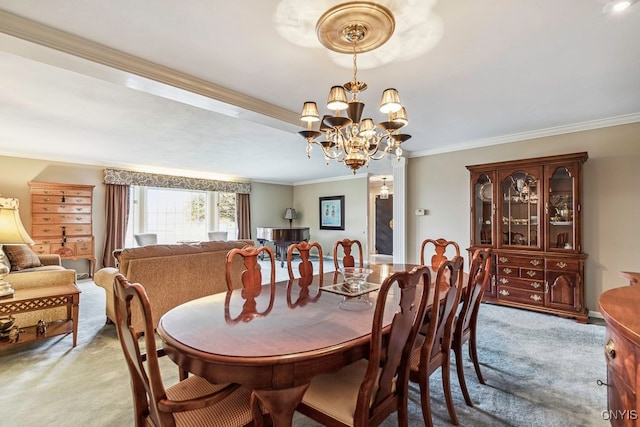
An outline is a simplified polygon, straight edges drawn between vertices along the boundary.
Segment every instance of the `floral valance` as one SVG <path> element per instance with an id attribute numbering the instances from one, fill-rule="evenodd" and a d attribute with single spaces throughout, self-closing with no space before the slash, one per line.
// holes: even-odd
<path id="1" fill-rule="evenodd" d="M 170 188 L 192 190 L 237 193 L 247 194 L 251 192 L 251 184 L 246 182 L 238 182 L 214 180 L 188 177 L 157 174 L 141 172 L 112 169 L 105 169 L 104 184 L 129 185 L 163 188 Z"/>

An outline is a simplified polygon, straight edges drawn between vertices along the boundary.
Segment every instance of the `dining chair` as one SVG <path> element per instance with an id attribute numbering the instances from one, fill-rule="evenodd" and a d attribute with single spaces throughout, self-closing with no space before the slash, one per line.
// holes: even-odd
<path id="1" fill-rule="evenodd" d="M 437 307 L 437 293 L 423 292 L 429 288 L 421 285 L 431 283 L 429 267 L 421 266 L 408 271 L 396 272 L 385 279 L 378 291 L 372 325 L 370 347 L 368 357 L 349 364 L 336 372 L 318 375 L 313 378 L 297 410 L 303 414 L 326 426 L 377 426 L 395 411 L 398 415 L 398 425 L 406 427 L 408 423 L 408 373 L 411 350 L 428 305 Z M 389 329 L 384 327 L 384 317 L 387 304 L 398 304 Z M 394 292 L 394 298 L 389 297 L 390 292 Z"/>
<path id="2" fill-rule="evenodd" d="M 346 238 L 335 242 L 333 250 L 333 254 L 334 266 L 337 271 L 340 267 L 340 260 L 343 267 L 356 267 L 355 260 L 351 253 L 354 245 L 358 247 L 359 262 L 358 267 L 364 267 L 363 256 L 363 251 L 361 242 L 358 240 L 351 240 Z M 339 249 L 342 248 L 343 256 L 341 260 L 339 256 Z"/>
<path id="3" fill-rule="evenodd" d="M 298 306 L 303 306 L 312 301 L 317 301 L 321 295 L 320 285 L 321 287 L 324 272 L 323 265 L 323 253 L 321 245 L 317 242 L 309 242 L 303 241 L 298 243 L 292 243 L 289 247 L 287 253 L 287 265 L 289 277 L 289 281 L 287 285 L 287 303 L 289 307 L 294 308 Z M 318 274 L 314 276 L 314 271 L 313 264 L 310 260 L 311 251 L 316 248 L 319 261 Z M 297 279 L 294 271 L 293 252 L 298 251 L 300 257 L 300 261 L 297 266 L 298 274 Z M 311 297 L 310 289 L 313 282 L 315 277 L 319 285 L 315 296 Z M 293 299 L 293 292 L 297 285 L 297 297 L 295 301 Z"/>
<path id="4" fill-rule="evenodd" d="M 437 271 L 441 262 L 453 258 L 453 256 L 460 256 L 460 249 L 458 244 L 454 241 L 450 241 L 443 238 L 436 239 L 426 239 L 422 242 L 420 252 L 420 265 L 426 265 L 425 260 L 425 250 L 433 244 L 434 249 L 434 253 L 431 258 L 431 266 L 434 271 Z"/>
<path id="5" fill-rule="evenodd" d="M 135 241 L 138 246 L 144 246 L 153 245 L 157 244 L 157 234 L 155 233 L 143 233 L 139 234 L 135 234 L 134 237 Z"/>
<path id="6" fill-rule="evenodd" d="M 151 426 L 161 427 L 168 426 L 188 426 L 201 425 L 225 427 L 230 426 L 263 426 L 266 420 L 257 398 L 253 397 L 251 391 L 237 384 L 212 384 L 202 377 L 192 375 L 165 389 L 159 365 L 159 357 L 164 356 L 164 351 L 157 348 L 151 312 L 151 306 L 144 287 L 137 283 L 129 283 L 124 275 L 117 273 L 114 282 L 114 297 L 116 309 L 116 329 L 130 374 L 136 427 Z M 132 309 L 139 311 L 144 320 L 144 340 L 145 352 L 141 351 L 138 336 L 131 326 Z"/>
<path id="7" fill-rule="evenodd" d="M 415 341 L 411 356 L 409 380 L 419 384 L 424 422 L 426 426 L 432 427 L 433 423 L 431 413 L 429 376 L 441 367 L 443 389 L 446 403 L 451 422 L 455 425 L 459 425 L 453 404 L 451 392 L 450 375 L 450 350 L 455 323 L 456 311 L 460 299 L 463 282 L 463 267 L 464 261 L 462 257 L 457 256 L 450 260 L 444 260 L 438 267 L 434 284 L 440 291 L 440 310 L 435 317 L 430 317 L 429 323 L 423 328 Z"/>
<path id="8" fill-rule="evenodd" d="M 467 285 L 462 294 L 461 308 L 458 314 L 453 335 L 452 346 L 455 356 L 458 380 L 467 406 L 473 406 L 466 384 L 462 358 L 462 348 L 465 342 L 469 341 L 469 356 L 473 363 L 479 382 L 485 384 L 480 368 L 477 352 L 476 337 L 478 313 L 481 305 L 483 294 L 490 279 L 493 260 L 490 247 L 483 249 L 476 249 L 473 254 L 470 266 Z"/>
<path id="9" fill-rule="evenodd" d="M 264 246 L 258 247 L 250 246 L 246 246 L 242 248 L 233 248 L 227 253 L 226 260 L 226 279 L 228 291 L 232 291 L 237 288 L 262 287 L 262 278 L 261 267 L 258 258 L 266 254 L 269 257 L 271 270 L 270 273 L 270 280 L 271 292 L 275 293 L 275 265 L 274 254 L 271 248 Z M 233 280 L 233 261 L 235 256 L 241 256 L 243 259 L 243 270 L 240 277 L 241 285 L 237 283 Z"/>

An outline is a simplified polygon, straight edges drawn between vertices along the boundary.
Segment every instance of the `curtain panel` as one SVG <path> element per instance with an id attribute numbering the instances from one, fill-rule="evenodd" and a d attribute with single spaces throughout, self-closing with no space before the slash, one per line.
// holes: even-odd
<path id="1" fill-rule="evenodd" d="M 116 249 L 123 248 L 125 243 L 126 229 L 128 218 L 130 201 L 129 198 L 129 185 L 121 185 L 107 184 L 105 194 L 106 223 L 105 232 L 105 243 L 102 263 L 104 267 L 115 267 L 116 263 L 112 253 Z"/>
<path id="2" fill-rule="evenodd" d="M 128 185 L 189 190 L 209 191 L 247 194 L 251 192 L 251 184 L 247 182 L 235 182 L 167 175 L 114 169 L 105 169 L 104 184 Z"/>

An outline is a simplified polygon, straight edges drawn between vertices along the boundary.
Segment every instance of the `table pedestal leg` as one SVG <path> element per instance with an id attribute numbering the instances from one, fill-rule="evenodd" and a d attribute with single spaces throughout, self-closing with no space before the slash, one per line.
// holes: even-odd
<path id="1" fill-rule="evenodd" d="M 272 419 L 274 427 L 288 427 L 292 426 L 292 419 L 296 406 L 300 403 L 309 384 L 299 386 L 286 389 L 268 390 L 253 390 L 269 413 Z"/>

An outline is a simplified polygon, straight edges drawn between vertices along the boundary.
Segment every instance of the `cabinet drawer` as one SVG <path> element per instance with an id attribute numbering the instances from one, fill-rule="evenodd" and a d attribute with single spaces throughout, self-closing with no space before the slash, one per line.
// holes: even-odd
<path id="1" fill-rule="evenodd" d="M 531 291 L 540 292 L 544 292 L 544 284 L 543 280 L 529 280 L 520 278 L 502 277 L 498 277 L 498 284 L 504 287 L 512 287 Z"/>
<path id="2" fill-rule="evenodd" d="M 65 213 L 59 214 L 53 214 L 35 213 L 32 217 L 33 224 L 91 224 L 91 214 L 69 214 Z"/>
<path id="3" fill-rule="evenodd" d="M 497 262 L 498 266 L 508 266 L 536 268 L 543 268 L 544 263 L 544 259 L 541 257 L 521 257 L 502 254 L 497 255 Z"/>
<path id="4" fill-rule="evenodd" d="M 546 270 L 567 271 L 578 271 L 579 267 L 579 261 L 570 259 L 561 259 L 548 258 L 546 261 Z"/>
<path id="5" fill-rule="evenodd" d="M 92 227 L 91 224 L 87 224 L 67 225 L 65 226 L 57 224 L 39 225 L 34 224 L 32 227 L 32 237 L 36 238 L 39 240 L 47 240 L 47 238 L 57 238 L 61 239 L 63 235 L 63 227 L 65 231 L 66 236 L 73 236 L 92 235 L 91 231 Z"/>
<path id="6" fill-rule="evenodd" d="M 544 276 L 544 270 L 539 269 L 541 270 L 530 268 L 520 268 L 520 277 L 532 280 L 543 280 Z"/>
<path id="7" fill-rule="evenodd" d="M 531 291 L 526 289 L 522 289 L 514 287 L 498 285 L 498 300 L 518 302 L 524 304 L 542 306 L 544 305 L 544 294 L 541 292 Z"/>
<path id="8" fill-rule="evenodd" d="M 36 244 L 31 247 L 31 249 L 38 255 L 50 254 L 50 246 L 47 244 Z"/>
<path id="9" fill-rule="evenodd" d="M 76 243 L 75 246 L 75 252 L 76 256 L 92 255 L 93 253 L 93 244 L 86 242 L 88 243 Z"/>
<path id="10" fill-rule="evenodd" d="M 624 381 L 627 386 L 633 390 L 636 390 L 636 355 L 633 344 L 625 338 L 609 328 L 606 329 L 604 351 L 607 362 L 608 369 L 614 370 L 619 376 L 620 380 Z"/>
<path id="11" fill-rule="evenodd" d="M 32 211 L 34 214 L 39 213 L 82 213 L 91 214 L 91 205 L 79 205 L 59 203 L 51 204 L 45 204 L 40 203 L 32 205 Z"/>
<path id="12" fill-rule="evenodd" d="M 92 197 L 92 190 L 76 189 L 54 189 L 46 188 L 32 187 L 31 190 L 32 195 L 37 195 L 60 196 L 73 196 Z"/>
<path id="13" fill-rule="evenodd" d="M 91 197 L 65 196 L 64 197 L 55 195 L 38 195 L 32 194 L 32 203 L 47 204 L 56 204 L 83 205 L 91 205 Z"/>
<path id="14" fill-rule="evenodd" d="M 498 272 L 499 276 L 512 277 L 519 277 L 519 268 L 514 266 L 508 265 L 503 265 L 499 267 L 498 268 Z"/>

